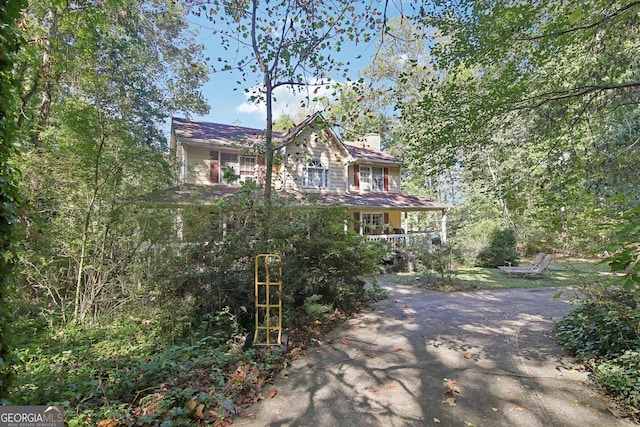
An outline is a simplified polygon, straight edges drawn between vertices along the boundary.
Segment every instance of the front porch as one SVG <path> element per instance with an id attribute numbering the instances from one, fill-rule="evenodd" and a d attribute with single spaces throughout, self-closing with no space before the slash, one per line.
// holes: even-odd
<path id="1" fill-rule="evenodd" d="M 369 240 L 384 241 L 393 247 L 409 247 L 421 244 L 432 244 L 436 242 L 443 241 L 439 232 L 424 232 L 422 233 L 410 233 L 390 234 L 364 235 Z"/>

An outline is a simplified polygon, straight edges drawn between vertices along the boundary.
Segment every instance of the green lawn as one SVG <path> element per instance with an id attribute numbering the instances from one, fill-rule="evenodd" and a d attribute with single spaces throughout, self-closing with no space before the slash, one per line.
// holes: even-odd
<path id="1" fill-rule="evenodd" d="M 584 284 L 592 275 L 603 276 L 608 275 L 608 265 L 600 264 L 595 261 L 569 259 L 565 260 L 560 259 L 552 262 L 549 269 L 540 277 L 523 278 L 522 276 L 505 274 L 497 268 L 462 267 L 455 270 L 452 275 L 453 281 L 453 286 L 445 286 L 445 290 L 468 289 L 531 288 L 542 287 L 563 287 Z M 425 274 L 409 273 L 385 274 L 380 276 L 381 279 L 402 284 L 427 284 L 437 282 L 440 276 L 436 272 L 423 273 Z M 521 265 L 527 265 L 529 260 L 522 260 Z"/>

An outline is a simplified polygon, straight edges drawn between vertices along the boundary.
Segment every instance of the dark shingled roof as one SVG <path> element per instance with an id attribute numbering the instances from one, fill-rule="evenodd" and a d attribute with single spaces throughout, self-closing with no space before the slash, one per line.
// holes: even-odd
<path id="1" fill-rule="evenodd" d="M 325 194 L 321 196 L 321 204 L 338 204 L 350 208 L 375 208 L 389 210 L 416 211 L 439 210 L 445 210 L 451 207 L 450 205 L 432 201 L 429 199 L 399 193 L 377 192 L 369 193 L 353 193 L 331 194 Z"/>
<path id="2" fill-rule="evenodd" d="M 354 145 L 350 143 L 344 143 L 350 155 L 358 162 L 366 162 L 387 163 L 400 165 L 402 163 L 400 160 L 393 156 L 384 152 L 374 150 L 360 146 Z"/>
<path id="3" fill-rule="evenodd" d="M 173 117 L 172 122 L 172 128 L 177 138 L 183 142 L 187 142 L 225 146 L 249 146 L 257 143 L 264 144 L 264 130 L 239 126 L 227 125 Z M 383 152 L 366 148 L 349 143 L 341 143 L 356 162 L 385 163 L 395 165 L 400 165 L 401 161 L 395 157 Z M 277 143 L 282 143 L 288 140 L 293 140 L 297 133 L 317 120 L 324 122 L 324 118 L 317 112 L 300 123 L 293 129 L 286 133 L 273 132 L 273 140 Z"/>
<path id="4" fill-rule="evenodd" d="M 242 145 L 258 143 L 264 144 L 264 136 L 265 132 L 263 130 L 239 126 L 229 125 L 184 119 L 174 117 L 172 120 L 172 127 L 178 139 L 188 139 L 193 141 L 214 143 L 218 145 L 227 145 L 238 144 Z M 272 137 L 277 140 L 282 137 L 282 133 L 274 132 Z"/>
<path id="5" fill-rule="evenodd" d="M 311 202 L 302 200 L 299 193 L 297 198 L 302 206 L 313 206 L 314 202 L 321 205 L 330 205 L 337 204 L 349 208 L 383 209 L 388 210 L 417 211 L 444 210 L 451 206 L 424 198 L 396 193 L 366 193 L 362 194 L 354 193 L 344 193 L 342 194 L 309 194 Z M 185 184 L 151 193 L 143 197 L 140 202 L 147 205 L 154 205 L 168 207 L 197 206 L 209 207 L 214 206 L 220 200 L 233 195 L 239 191 L 240 187 L 236 185 L 204 185 Z"/>
<path id="6" fill-rule="evenodd" d="M 205 185 L 183 184 L 178 186 L 162 190 L 160 190 L 147 194 L 140 199 L 140 202 L 147 205 L 154 205 L 164 207 L 203 206 L 211 206 L 215 205 L 217 201 L 233 195 L 237 193 L 240 187 L 229 185 Z"/>

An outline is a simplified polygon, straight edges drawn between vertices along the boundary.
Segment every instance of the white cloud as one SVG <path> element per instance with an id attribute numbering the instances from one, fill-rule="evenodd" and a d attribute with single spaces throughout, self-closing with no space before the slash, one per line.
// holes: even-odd
<path id="1" fill-rule="evenodd" d="M 285 114 L 295 118 L 301 110 L 307 111 L 311 110 L 316 111 L 322 110 L 326 106 L 322 102 L 314 101 L 314 98 L 320 99 L 327 98 L 334 102 L 336 98 L 334 94 L 335 90 L 326 84 L 318 85 L 311 84 L 303 87 L 280 86 L 275 89 L 273 95 L 273 115 L 274 120 Z M 245 95 L 246 100 L 235 108 L 236 112 L 247 114 L 256 114 L 262 119 L 266 119 L 266 106 L 263 101 L 251 101 L 252 96 L 259 100 L 262 86 L 257 86 L 248 91 Z"/>

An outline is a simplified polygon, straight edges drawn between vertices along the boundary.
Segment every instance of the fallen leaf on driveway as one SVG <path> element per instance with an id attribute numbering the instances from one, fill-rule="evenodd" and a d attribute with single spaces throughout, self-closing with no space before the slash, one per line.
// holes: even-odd
<path id="1" fill-rule="evenodd" d="M 394 349 L 394 352 L 399 353 L 404 351 L 403 348 L 398 348 Z"/>
<path id="2" fill-rule="evenodd" d="M 370 391 L 368 392 L 372 392 L 374 393 L 378 391 L 376 387 L 370 386 L 372 387 L 368 387 L 364 390 Z"/>
<path id="3" fill-rule="evenodd" d="M 344 338 L 342 338 L 341 341 L 344 345 L 351 345 L 351 343 L 348 339 Z"/>
<path id="4" fill-rule="evenodd" d="M 445 386 L 446 390 L 445 393 L 450 394 L 456 396 L 454 395 L 460 394 L 461 391 L 457 384 L 457 380 L 453 380 L 445 379 Z"/>
<path id="5" fill-rule="evenodd" d="M 455 399 L 456 401 L 456 399 L 452 397 L 450 398 L 445 399 L 442 403 L 446 403 L 450 405 L 451 406 L 456 406 Z"/>
<path id="6" fill-rule="evenodd" d="M 464 356 L 465 359 L 471 359 L 473 358 L 473 354 L 469 353 L 466 353 Z"/>
<path id="7" fill-rule="evenodd" d="M 272 390 L 268 393 L 268 395 L 270 398 L 274 398 L 277 394 L 277 390 L 274 389 Z"/>

